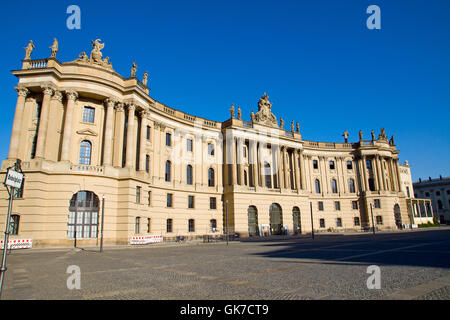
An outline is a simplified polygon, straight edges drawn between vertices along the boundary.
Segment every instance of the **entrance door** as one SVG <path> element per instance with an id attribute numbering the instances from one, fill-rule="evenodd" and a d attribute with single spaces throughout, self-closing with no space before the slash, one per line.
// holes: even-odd
<path id="1" fill-rule="evenodd" d="M 254 206 L 250 206 L 248 209 L 248 226 L 249 236 L 258 236 L 259 234 L 258 223 L 258 219 L 257 208 Z"/>
<path id="2" fill-rule="evenodd" d="M 280 206 L 275 203 L 270 206 L 270 220 L 271 234 L 276 235 L 281 235 L 282 233 L 282 223 L 283 225 L 282 216 L 282 210 Z"/>
<path id="3" fill-rule="evenodd" d="M 300 215 L 300 211 L 298 207 L 294 207 L 293 210 L 293 230 L 294 234 L 300 234 L 301 232 L 301 226 Z"/>

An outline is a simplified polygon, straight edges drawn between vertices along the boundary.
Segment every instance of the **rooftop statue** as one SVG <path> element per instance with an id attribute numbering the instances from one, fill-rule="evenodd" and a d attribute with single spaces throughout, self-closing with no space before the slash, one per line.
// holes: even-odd
<path id="1" fill-rule="evenodd" d="M 381 128 L 381 131 L 378 138 L 380 139 L 387 140 L 387 137 L 385 133 L 385 128 Z"/>
<path id="2" fill-rule="evenodd" d="M 271 109 L 272 103 L 269 102 L 269 98 L 265 92 L 264 95 L 259 99 L 258 106 L 258 111 L 255 115 L 255 122 L 262 123 L 262 124 L 276 127 L 277 125 L 277 120 L 276 118 L 271 111 Z"/>
<path id="3" fill-rule="evenodd" d="M 291 121 L 291 125 L 290 128 L 291 126 L 291 131 L 294 132 L 294 120 Z"/>
<path id="4" fill-rule="evenodd" d="M 234 119 L 235 115 L 235 111 L 234 104 L 232 104 L 230 108 L 230 113 L 231 119 Z"/>
<path id="5" fill-rule="evenodd" d="M 237 118 L 239 120 L 241 120 L 241 117 L 242 115 L 240 107 L 238 105 Z"/>
<path id="6" fill-rule="evenodd" d="M 143 73 L 143 78 L 142 83 L 146 86 L 147 86 L 148 80 L 148 71 L 145 71 L 144 75 Z"/>
<path id="7" fill-rule="evenodd" d="M 35 48 L 34 44 L 32 40 L 30 40 L 29 44 L 24 48 L 26 52 L 24 60 L 28 60 L 31 59 L 31 54 L 34 48 Z"/>
<path id="8" fill-rule="evenodd" d="M 300 129 L 300 124 L 298 121 L 296 124 L 296 132 L 299 133 Z"/>
<path id="9" fill-rule="evenodd" d="M 283 129 L 284 125 L 284 121 L 280 116 L 280 128 Z"/>
<path id="10" fill-rule="evenodd" d="M 251 121 L 254 122 L 255 120 L 255 114 L 253 110 L 251 112 Z"/>
<path id="11" fill-rule="evenodd" d="M 80 62 L 92 65 L 95 65 L 107 68 L 108 69 L 112 70 L 112 65 L 108 57 L 102 60 L 102 56 L 103 56 L 101 51 L 104 47 L 105 45 L 104 43 L 100 43 L 101 39 L 96 39 L 95 41 L 91 41 L 93 48 L 91 52 L 89 58 L 87 55 L 84 51 L 80 53 L 78 58 L 74 62 L 80 63 Z M 52 56 L 53 54 L 53 48 L 52 50 Z"/>
<path id="12" fill-rule="evenodd" d="M 347 130 L 345 130 L 343 134 L 345 143 L 348 143 L 348 138 L 349 134 Z"/>
<path id="13" fill-rule="evenodd" d="M 133 77 L 132 78 L 136 76 L 137 66 L 136 61 L 134 61 L 131 69 L 131 76 L 129 77 Z"/>
<path id="14" fill-rule="evenodd" d="M 371 130 L 371 133 L 372 141 L 376 140 L 375 139 L 375 134 L 373 130 Z"/>
<path id="15" fill-rule="evenodd" d="M 363 140 L 363 133 L 361 129 L 359 132 L 359 139 L 361 143 Z"/>
<path id="16" fill-rule="evenodd" d="M 55 37 L 54 40 L 54 41 L 51 47 L 49 47 L 51 50 L 51 56 L 52 58 L 56 58 L 56 55 L 58 51 L 58 41 Z"/>

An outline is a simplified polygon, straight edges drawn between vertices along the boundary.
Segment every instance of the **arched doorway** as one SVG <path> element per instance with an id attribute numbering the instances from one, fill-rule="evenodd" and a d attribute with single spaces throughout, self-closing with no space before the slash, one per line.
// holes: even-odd
<path id="1" fill-rule="evenodd" d="M 270 215 L 270 222 L 271 234 L 276 235 L 281 235 L 282 233 L 282 227 L 283 223 L 282 216 L 282 211 L 281 206 L 275 203 L 273 203 L 270 207 L 269 213 Z"/>
<path id="2" fill-rule="evenodd" d="M 80 191 L 73 195 L 70 201 L 68 224 L 68 239 L 97 238 L 98 232 L 99 199 L 93 192 L 87 191 Z"/>
<path id="3" fill-rule="evenodd" d="M 398 229 L 401 229 L 402 227 L 402 222 L 400 208 L 398 204 L 395 204 L 394 207 L 394 213 L 395 223 Z"/>
<path id="4" fill-rule="evenodd" d="M 254 206 L 249 206 L 248 211 L 248 226 L 249 236 L 257 236 L 259 235 L 258 222 L 258 217 L 257 208 Z"/>
<path id="5" fill-rule="evenodd" d="M 301 226 L 300 211 L 298 207 L 293 207 L 293 230 L 294 234 L 300 234 L 301 232 Z"/>

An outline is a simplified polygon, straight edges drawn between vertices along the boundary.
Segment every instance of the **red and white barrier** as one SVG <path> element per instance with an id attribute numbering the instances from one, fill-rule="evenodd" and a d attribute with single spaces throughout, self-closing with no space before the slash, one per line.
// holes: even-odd
<path id="1" fill-rule="evenodd" d="M 133 236 L 135 237 L 130 237 L 130 244 L 133 245 L 143 245 L 151 243 L 156 243 L 163 242 L 163 237 L 161 236 Z"/>
<path id="2" fill-rule="evenodd" d="M 7 250 L 8 249 L 17 249 L 32 248 L 32 239 L 11 239 L 13 240 L 8 240 Z M 0 240 L 0 249 L 3 249 L 4 247 L 4 240 Z"/>

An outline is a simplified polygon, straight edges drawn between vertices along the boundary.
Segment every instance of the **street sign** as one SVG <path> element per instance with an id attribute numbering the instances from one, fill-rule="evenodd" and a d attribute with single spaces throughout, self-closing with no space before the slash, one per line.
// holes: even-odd
<path id="1" fill-rule="evenodd" d="M 5 179 L 5 185 L 15 188 L 20 188 L 22 184 L 23 180 L 23 174 L 15 171 L 11 169 L 8 169 Z"/>

